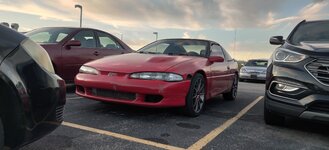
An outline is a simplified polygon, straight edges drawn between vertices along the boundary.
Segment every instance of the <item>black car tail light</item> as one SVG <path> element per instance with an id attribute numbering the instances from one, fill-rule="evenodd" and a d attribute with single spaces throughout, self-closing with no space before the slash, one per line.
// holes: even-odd
<path id="1" fill-rule="evenodd" d="M 59 93 L 60 99 L 59 97 L 60 101 L 60 105 L 64 105 L 66 102 L 66 84 L 64 80 L 57 80 L 58 83 L 60 88 L 59 90 L 60 94 Z"/>

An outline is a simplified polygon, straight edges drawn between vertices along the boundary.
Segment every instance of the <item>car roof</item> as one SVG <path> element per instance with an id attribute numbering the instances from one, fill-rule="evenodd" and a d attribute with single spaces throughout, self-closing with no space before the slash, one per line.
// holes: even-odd
<path id="1" fill-rule="evenodd" d="M 316 22 L 329 22 L 329 20 L 327 19 L 323 20 L 305 20 L 304 24 L 305 23 L 309 23 Z"/>
<path id="2" fill-rule="evenodd" d="M 105 32 L 103 31 L 98 29 L 92 28 L 87 28 L 73 27 L 40 27 L 42 28 L 37 28 L 30 31 L 41 29 L 68 29 L 79 30 L 83 30 L 87 29 L 91 30 L 95 30 Z"/>
<path id="3" fill-rule="evenodd" d="M 200 39 L 186 38 L 169 38 L 167 39 L 161 39 L 158 41 L 167 40 L 190 40 L 201 41 L 210 42 L 217 43 L 217 42 L 209 40 L 204 39 Z"/>

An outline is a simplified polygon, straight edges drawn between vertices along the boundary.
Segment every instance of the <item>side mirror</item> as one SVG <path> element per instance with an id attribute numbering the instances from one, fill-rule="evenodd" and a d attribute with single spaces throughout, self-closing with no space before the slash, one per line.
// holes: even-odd
<path id="1" fill-rule="evenodd" d="M 208 59 L 209 62 L 224 62 L 224 58 L 220 56 L 210 56 Z"/>
<path id="2" fill-rule="evenodd" d="M 73 46 L 81 46 L 81 42 L 77 40 L 71 40 L 69 41 L 65 44 L 65 46 L 68 50 L 69 49 Z"/>
<path id="3" fill-rule="evenodd" d="M 284 44 L 285 40 L 284 41 L 283 36 L 273 36 L 271 37 L 269 42 L 271 43 L 269 44 L 276 45 L 280 45 Z"/>

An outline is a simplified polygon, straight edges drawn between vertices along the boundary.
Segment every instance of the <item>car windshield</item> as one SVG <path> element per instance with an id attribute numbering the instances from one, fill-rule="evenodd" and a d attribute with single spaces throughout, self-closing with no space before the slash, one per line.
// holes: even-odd
<path id="1" fill-rule="evenodd" d="M 158 54 L 177 55 L 195 56 L 204 57 L 206 56 L 206 51 L 208 46 L 208 42 L 204 41 L 196 40 L 164 40 L 160 41 L 157 41 L 146 46 L 142 48 L 138 51 L 139 53 Z"/>
<path id="2" fill-rule="evenodd" d="M 267 65 L 268 61 L 266 60 L 249 60 L 246 64 L 245 66 L 258 67 L 267 67 Z"/>
<path id="3" fill-rule="evenodd" d="M 320 21 L 316 22 L 312 22 L 301 24 L 296 30 L 293 34 L 290 39 L 290 42 L 295 45 L 300 45 L 301 42 L 329 42 L 329 21 Z"/>
<path id="4" fill-rule="evenodd" d="M 66 28 L 42 28 L 40 29 L 34 30 L 25 34 L 27 36 L 32 40 L 35 42 L 40 43 L 57 43 L 61 41 L 70 34 L 73 30 L 74 29 Z"/>

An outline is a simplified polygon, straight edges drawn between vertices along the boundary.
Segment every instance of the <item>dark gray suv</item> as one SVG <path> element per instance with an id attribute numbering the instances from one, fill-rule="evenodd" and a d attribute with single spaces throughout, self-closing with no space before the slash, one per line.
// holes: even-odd
<path id="1" fill-rule="evenodd" d="M 265 99 L 264 117 L 266 124 L 280 124 L 284 122 L 285 116 L 289 116 L 313 120 L 329 122 L 329 20 L 313 21 L 306 21 L 304 20 L 296 26 L 285 41 L 282 36 L 275 36 L 270 38 L 270 43 L 274 45 L 282 45 L 277 48 L 270 59 L 267 71 L 267 75 Z"/>

